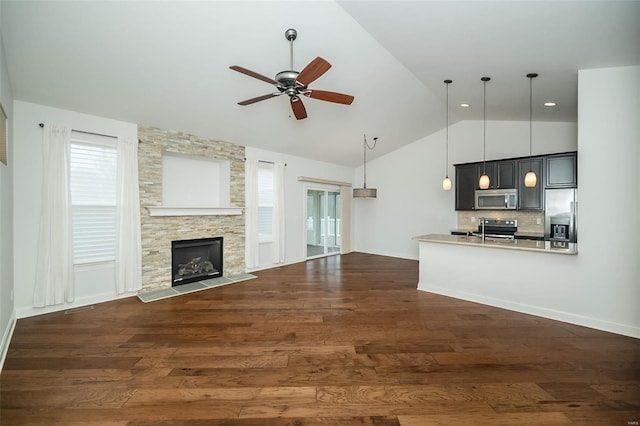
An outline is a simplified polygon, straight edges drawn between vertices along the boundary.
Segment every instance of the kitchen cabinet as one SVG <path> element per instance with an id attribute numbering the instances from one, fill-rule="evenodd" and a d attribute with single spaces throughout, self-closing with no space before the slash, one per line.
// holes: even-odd
<path id="1" fill-rule="evenodd" d="M 475 191 L 477 184 L 477 171 L 475 162 L 470 164 L 467 164 L 456 166 L 455 185 L 455 210 L 475 210 Z"/>
<path id="2" fill-rule="evenodd" d="M 488 189 L 509 189 L 516 188 L 516 162 L 513 160 L 506 160 L 502 161 L 496 161 L 486 162 L 486 173 L 489 177 L 490 181 L 490 185 Z M 479 189 L 478 185 L 480 177 L 485 169 L 485 165 L 482 163 L 477 163 L 477 176 L 475 184 L 476 189 Z"/>
<path id="3" fill-rule="evenodd" d="M 496 175 L 497 189 L 509 189 L 516 188 L 516 161 L 512 160 L 502 161 L 496 162 L 495 171 L 496 169 Z"/>
<path id="4" fill-rule="evenodd" d="M 517 161 L 518 177 L 518 210 L 526 210 L 541 211 L 544 209 L 543 172 L 543 158 L 521 159 Z M 524 185 L 524 179 L 529 170 L 534 171 L 537 177 L 537 183 L 535 187 L 529 188 Z"/>
<path id="5" fill-rule="evenodd" d="M 455 210 L 475 210 L 475 190 L 478 189 L 479 179 L 486 167 L 486 172 L 490 179 L 490 189 L 518 189 L 518 210 L 541 211 L 545 209 L 544 188 L 577 188 L 577 152 L 570 153 L 556 154 L 527 158 L 507 159 L 494 161 L 470 163 L 456 165 L 456 179 L 455 183 L 456 199 Z M 537 175 L 537 185 L 533 188 L 524 187 L 524 177 L 530 168 Z"/>
<path id="6" fill-rule="evenodd" d="M 577 154 L 575 153 L 566 154 L 550 155 L 545 157 L 546 165 L 546 175 L 545 184 L 546 188 L 577 188 Z"/>

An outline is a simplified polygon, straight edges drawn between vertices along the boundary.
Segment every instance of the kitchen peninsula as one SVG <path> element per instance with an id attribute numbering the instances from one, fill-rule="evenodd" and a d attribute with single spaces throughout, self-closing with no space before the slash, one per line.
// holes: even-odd
<path id="1" fill-rule="evenodd" d="M 548 318 L 575 323 L 585 323 L 582 319 L 566 313 L 563 308 L 572 302 L 576 302 L 575 295 L 568 291 L 574 283 L 572 279 L 578 262 L 577 244 L 567 242 L 564 248 L 554 247 L 550 241 L 485 239 L 475 236 L 430 234 L 413 237 L 419 244 L 419 275 L 418 290 L 425 291 Z"/>
<path id="2" fill-rule="evenodd" d="M 550 241 L 544 241 L 524 239 L 510 239 L 488 238 L 483 239 L 482 237 L 473 235 L 459 235 L 430 234 L 412 238 L 420 242 L 450 244 L 472 246 L 482 248 L 495 248 L 515 250 L 520 250 L 558 254 L 577 255 L 577 243 L 557 243 Z"/>

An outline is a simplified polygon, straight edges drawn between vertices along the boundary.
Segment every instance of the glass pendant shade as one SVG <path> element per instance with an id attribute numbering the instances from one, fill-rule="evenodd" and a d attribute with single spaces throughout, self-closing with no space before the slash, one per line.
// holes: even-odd
<path id="1" fill-rule="evenodd" d="M 452 186 L 452 184 L 451 180 L 448 176 L 443 179 L 442 186 L 443 190 L 447 191 L 451 190 Z"/>
<path id="2" fill-rule="evenodd" d="M 479 188 L 482 189 L 488 189 L 490 184 L 490 180 L 488 176 L 489 175 L 484 174 L 480 177 L 479 184 Z"/>
<path id="3" fill-rule="evenodd" d="M 525 187 L 532 188 L 536 186 L 537 181 L 537 177 L 535 173 L 531 169 L 525 176 L 524 181 Z"/>

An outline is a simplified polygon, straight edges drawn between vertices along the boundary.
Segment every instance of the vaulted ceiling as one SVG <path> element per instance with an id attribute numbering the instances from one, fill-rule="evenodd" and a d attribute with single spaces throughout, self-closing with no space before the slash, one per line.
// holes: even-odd
<path id="1" fill-rule="evenodd" d="M 487 120 L 528 120 L 529 71 L 541 74 L 534 82 L 534 120 L 575 121 L 577 117 L 577 70 L 582 69 L 640 64 L 640 1 L 317 1 L 109 2 L 3 1 L 0 6 L 2 33 L 9 73 L 15 99 L 146 125 L 174 129 L 249 146 L 350 166 L 362 163 L 362 134 L 379 137 L 379 145 L 370 157 L 382 155 L 434 132 L 444 127 L 445 91 L 443 80 L 450 77 L 451 122 L 482 118 L 482 75 L 493 78 L 487 85 Z M 283 33 L 291 27 L 299 32 L 293 47 L 293 69 L 300 70 L 318 55 L 334 66 L 312 84 L 310 88 L 352 94 L 356 100 L 349 106 L 303 98 L 309 118 L 297 121 L 292 115 L 286 95 L 242 107 L 236 102 L 275 91 L 272 85 L 228 69 L 237 64 L 271 78 L 290 67 L 290 44 Z M 541 102 L 549 100 L 559 103 L 556 108 L 544 108 Z M 460 108 L 462 101 L 470 104 L 470 108 Z"/>

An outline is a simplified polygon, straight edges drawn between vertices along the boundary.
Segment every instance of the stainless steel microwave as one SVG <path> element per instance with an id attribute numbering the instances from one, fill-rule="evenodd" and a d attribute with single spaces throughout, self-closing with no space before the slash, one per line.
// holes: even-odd
<path id="1" fill-rule="evenodd" d="M 498 189 L 494 190 L 475 190 L 475 206 L 476 210 L 509 210 L 517 208 L 517 189 Z"/>

